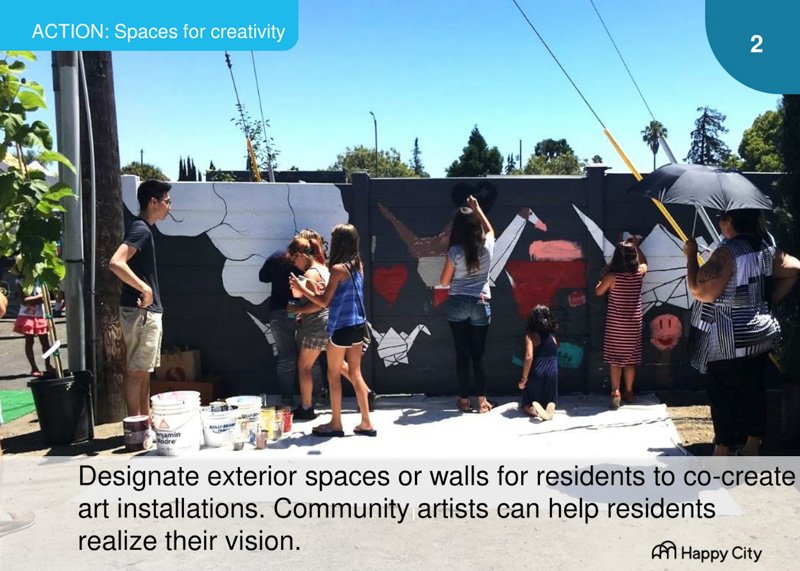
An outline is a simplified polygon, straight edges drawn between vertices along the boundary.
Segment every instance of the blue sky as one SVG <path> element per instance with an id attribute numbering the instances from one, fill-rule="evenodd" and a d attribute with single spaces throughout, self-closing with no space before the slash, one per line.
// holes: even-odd
<path id="1" fill-rule="evenodd" d="M 458 157 L 476 123 L 489 144 L 516 156 L 522 138 L 524 160 L 532 153 L 535 143 L 545 138 L 566 138 L 581 159 L 598 154 L 616 171 L 627 170 L 602 133 L 601 127 L 509 0 L 403 0 L 300 0 L 299 43 L 288 52 L 255 52 L 263 108 L 279 153 L 279 168 L 319 169 L 328 167 L 346 147 L 375 145 L 371 110 L 377 115 L 379 148 L 395 147 L 407 163 L 417 136 L 426 170 L 433 176 L 444 176 L 446 166 Z M 114 70 L 122 164 L 137 160 L 141 148 L 145 159 L 176 179 L 179 157 L 190 156 L 205 170 L 211 160 L 221 169 L 244 168 L 244 137 L 231 121 L 235 114 L 235 97 L 223 52 L 114 52 Z M 668 141 L 680 161 L 686 156 L 698 107 L 708 105 L 727 115 L 727 144 L 734 150 L 757 115 L 775 107 L 780 96 L 754 91 L 731 78 L 714 58 L 705 35 L 704 1 L 594 0 L 657 119 L 669 129 Z M 639 171 L 652 169 L 652 155 L 639 134 L 651 119 L 588 0 L 517 0 Z M 250 52 L 231 52 L 240 98 L 254 118 L 260 115 Z M 39 61 L 29 67 L 29 77 L 51 88 L 50 53 L 38 53 Z M 53 124 L 52 107 L 40 117 Z M 658 164 L 668 161 L 660 152 Z"/>

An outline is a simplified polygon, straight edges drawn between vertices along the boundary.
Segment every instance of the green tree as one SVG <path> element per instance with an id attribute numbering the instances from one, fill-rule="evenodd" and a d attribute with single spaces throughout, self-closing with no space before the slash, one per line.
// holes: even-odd
<path id="1" fill-rule="evenodd" d="M 424 178 L 428 178 L 429 174 L 425 170 L 421 158 L 421 152 L 419 148 L 418 142 L 418 138 L 415 138 L 414 145 L 412 152 L 412 157 L 409 162 L 409 166 L 413 171 L 416 176 Z"/>
<path id="2" fill-rule="evenodd" d="M 594 155 L 591 160 L 592 164 L 601 164 L 604 162 L 603 161 L 602 157 L 598 155 Z"/>
<path id="3" fill-rule="evenodd" d="M 471 132 L 467 145 L 463 148 L 461 156 L 446 169 L 447 177 L 478 177 L 490 174 L 500 174 L 503 168 L 503 158 L 497 147 L 489 148 L 484 138 L 476 125 Z"/>
<path id="4" fill-rule="evenodd" d="M 660 140 L 662 137 L 666 140 L 668 134 L 667 129 L 660 121 L 652 120 L 641 133 L 643 141 L 648 145 L 653 155 L 653 170 L 656 170 L 656 156 L 660 146 Z"/>
<path id="5" fill-rule="evenodd" d="M 136 175 L 142 180 L 147 180 L 152 179 L 165 181 L 169 180 L 168 178 L 159 167 L 148 163 L 132 162 L 120 169 L 122 174 Z"/>
<path id="6" fill-rule="evenodd" d="M 774 111 L 769 110 L 757 117 L 750 128 L 745 130 L 738 151 L 743 161 L 742 170 L 764 172 L 782 172 L 784 168 L 780 149 L 781 139 L 783 132 L 783 108 Z"/>
<path id="7" fill-rule="evenodd" d="M 274 139 L 265 131 L 269 126 L 269 120 L 264 120 L 263 123 L 252 118 L 247 111 L 244 105 L 236 103 L 236 107 L 239 115 L 230 120 L 239 127 L 250 141 L 258 165 L 262 180 L 267 180 L 266 174 L 271 169 L 277 169 L 277 156 L 281 153 L 275 146 Z M 246 167 L 248 171 L 252 171 L 251 166 L 251 161 L 249 151 L 246 156 Z"/>
<path id="8" fill-rule="evenodd" d="M 779 242 L 781 249 L 797 256 L 800 251 L 800 179 L 800 95 L 784 95 L 781 102 L 782 124 L 778 147 L 784 174 L 778 185 L 784 198 L 782 206 L 775 211 L 779 222 L 778 229 Z M 778 352 L 781 369 L 788 377 L 796 382 L 800 379 L 800 298 L 796 295 L 790 295 L 776 310 L 781 321 L 783 341 Z"/>
<path id="9" fill-rule="evenodd" d="M 524 174 L 541 175 L 574 175 L 582 173 L 582 164 L 570 146 L 565 139 L 556 140 L 548 138 L 541 141 L 535 145 L 534 154 L 530 156 L 523 169 Z"/>
<path id="10" fill-rule="evenodd" d="M 23 261 L 21 271 L 24 287 L 29 288 L 38 280 L 56 288 L 65 275 L 65 269 L 57 251 L 57 242 L 61 235 L 61 213 L 65 211 L 62 200 L 74 196 L 70 188 L 63 183 L 47 184 L 44 173 L 26 168 L 25 153 L 33 151 L 43 161 L 56 161 L 74 170 L 69 161 L 62 155 L 52 150 L 53 138 L 48 126 L 41 121 L 28 122 L 28 114 L 45 107 L 44 90 L 40 84 L 25 79 L 22 75 L 26 68 L 25 61 L 35 61 L 34 53 L 21 51 L 2 51 L 0 58 L 0 158 L 10 152 L 19 163 L 0 175 L 0 257 L 10 256 L 20 252 Z M 77 202 L 71 200 L 67 203 L 70 208 L 81 208 Z"/>
<path id="11" fill-rule="evenodd" d="M 375 173 L 375 151 L 360 145 L 352 149 L 347 147 L 345 151 L 337 156 L 336 162 L 326 170 L 344 171 L 349 182 L 352 178 L 353 172 L 360 171 L 368 172 L 370 176 L 374 178 L 380 177 L 399 178 L 412 177 L 416 176 L 414 171 L 402 161 L 400 154 L 396 149 L 392 148 L 388 151 L 381 150 L 378 154 L 378 173 Z"/>
<path id="12" fill-rule="evenodd" d="M 542 156 L 549 160 L 563 154 L 572 153 L 574 156 L 574 151 L 565 139 L 556 140 L 549 138 L 541 141 L 535 145 L 534 154 L 536 156 Z"/>
<path id="13" fill-rule="evenodd" d="M 700 107 L 696 110 L 702 114 L 695 122 L 695 129 L 691 133 L 691 145 L 686 160 L 694 164 L 713 165 L 721 165 L 728 159 L 731 153 L 727 145 L 719 138 L 729 130 L 724 126 L 726 116 L 709 107 Z"/>

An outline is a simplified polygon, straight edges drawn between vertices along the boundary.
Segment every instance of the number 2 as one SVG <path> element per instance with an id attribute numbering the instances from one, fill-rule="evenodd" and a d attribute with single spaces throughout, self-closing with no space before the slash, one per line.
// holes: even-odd
<path id="1" fill-rule="evenodd" d="M 762 35 L 756 34 L 751 37 L 750 41 L 755 43 L 751 49 L 751 53 L 763 53 L 761 46 L 763 42 Z"/>

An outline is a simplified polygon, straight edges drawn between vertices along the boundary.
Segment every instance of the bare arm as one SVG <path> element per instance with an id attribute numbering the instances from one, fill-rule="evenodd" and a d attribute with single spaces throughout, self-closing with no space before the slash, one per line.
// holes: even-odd
<path id="1" fill-rule="evenodd" d="M 467 199 L 467 205 L 474 210 L 479 217 L 484 234 L 488 237 L 494 238 L 495 234 L 493 228 L 488 219 L 482 210 L 478 201 L 475 197 L 470 195 Z"/>
<path id="2" fill-rule="evenodd" d="M 773 272 L 774 286 L 772 294 L 772 304 L 780 303 L 792 290 L 797 282 L 800 271 L 800 260 L 779 250 L 776 255 L 773 261 Z"/>
<path id="3" fill-rule="evenodd" d="M 535 348 L 534 343 L 530 336 L 526 335 L 525 338 L 525 354 L 523 368 L 521 377 L 518 383 L 518 389 L 524 389 L 527 384 L 533 360 Z M 538 337 L 538 333 L 534 335 Z"/>
<path id="4" fill-rule="evenodd" d="M 127 262 L 139 251 L 135 247 L 123 243 L 118 248 L 113 255 L 109 263 L 109 269 L 123 282 L 133 288 L 142 293 L 138 301 L 139 306 L 143 308 L 150 306 L 153 302 L 153 293 L 151 287 L 137 276 L 131 269 Z"/>
<path id="5" fill-rule="evenodd" d="M 455 271 L 455 267 L 452 261 L 447 257 L 440 277 L 439 284 L 445 286 L 450 285 Z"/>
<path id="6" fill-rule="evenodd" d="M 595 287 L 595 295 L 600 296 L 605 295 L 613 286 L 615 282 L 615 275 L 609 272 L 604 275 Z"/>
<path id="7" fill-rule="evenodd" d="M 321 292 L 317 292 L 315 287 L 308 285 L 308 280 L 298 280 L 294 275 L 290 275 L 290 286 L 298 288 L 311 302 L 322 308 L 327 308 L 335 293 L 339 283 L 345 280 L 349 277 L 349 273 L 343 264 L 336 264 L 331 270 L 331 274 L 328 282 L 325 288 Z"/>
<path id="8" fill-rule="evenodd" d="M 691 238 L 684 246 L 684 252 L 687 258 L 687 281 L 690 292 L 698 301 L 707 302 L 713 302 L 723 293 L 733 271 L 733 259 L 728 249 L 724 247 L 717 248 L 713 253 L 707 263 L 700 268 L 697 259 L 697 243 Z"/>
<path id="9" fill-rule="evenodd" d="M 640 236 L 632 236 L 628 239 L 634 246 L 639 262 L 638 273 L 644 274 L 647 272 L 648 264 L 646 257 L 640 248 L 641 238 Z"/>

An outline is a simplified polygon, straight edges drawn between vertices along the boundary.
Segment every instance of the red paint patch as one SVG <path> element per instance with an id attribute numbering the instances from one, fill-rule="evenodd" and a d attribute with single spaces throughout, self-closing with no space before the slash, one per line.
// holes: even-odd
<path id="1" fill-rule="evenodd" d="M 408 275 L 408 269 L 403 265 L 399 264 L 394 266 L 374 268 L 372 274 L 373 286 L 376 292 L 389 303 L 392 304 L 396 302 L 399 296 L 400 291 L 407 281 Z"/>
<path id="2" fill-rule="evenodd" d="M 651 337 L 651 342 L 655 347 L 661 351 L 670 351 L 676 347 L 682 335 L 682 324 L 679 318 L 672 314 L 662 314 L 652 320 L 649 325 Z"/>
<path id="3" fill-rule="evenodd" d="M 513 281 L 513 294 L 521 317 L 526 317 L 531 308 L 539 304 L 544 304 L 552 307 L 556 293 L 562 289 L 586 289 L 586 263 L 582 261 L 537 261 L 533 262 L 523 261 L 508 261 L 506 268 Z"/>
<path id="4" fill-rule="evenodd" d="M 581 306 L 586 303 L 586 296 L 584 291 L 580 290 L 576 290 L 569 294 L 568 299 L 569 306 L 573 308 Z"/>

